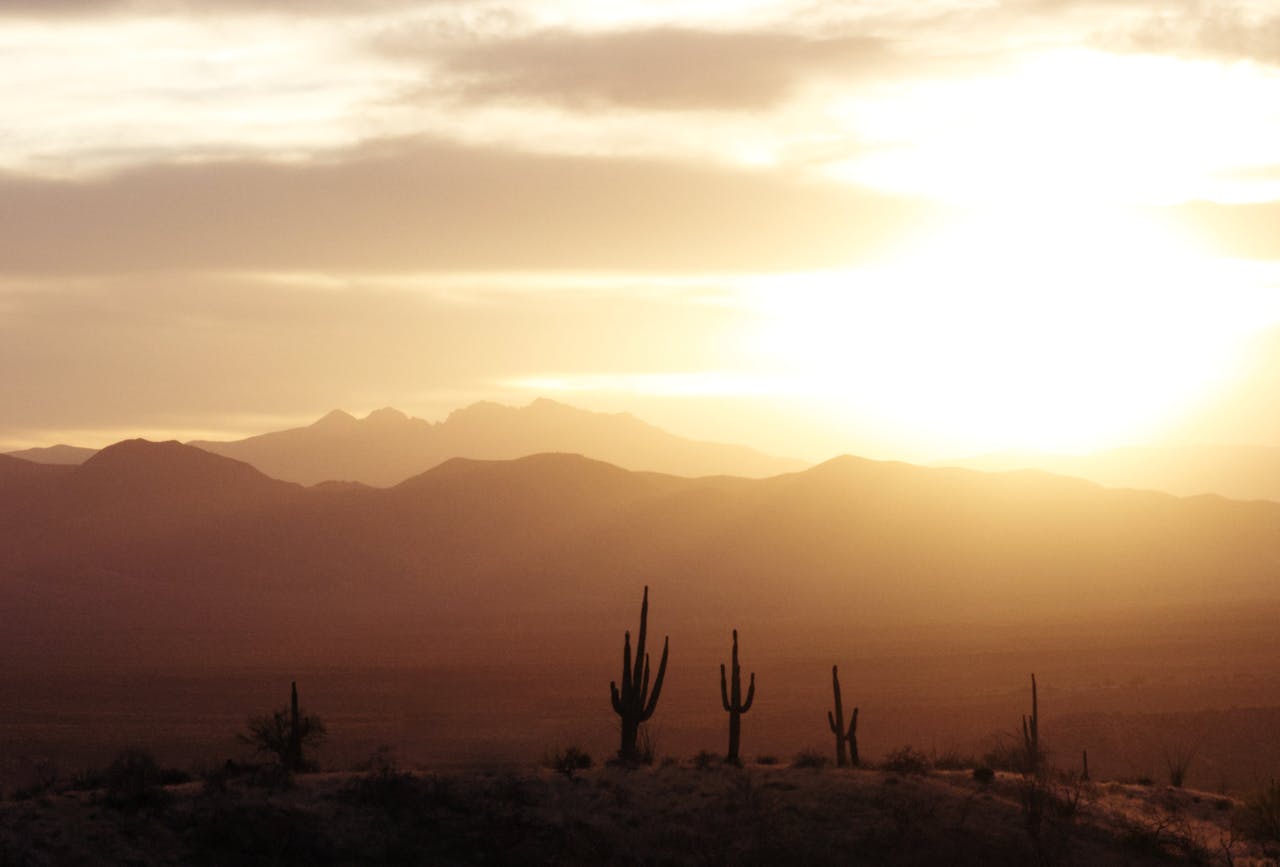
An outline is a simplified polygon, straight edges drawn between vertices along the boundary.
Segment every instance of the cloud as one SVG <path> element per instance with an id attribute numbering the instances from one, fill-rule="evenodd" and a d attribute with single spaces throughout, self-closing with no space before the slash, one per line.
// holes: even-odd
<path id="1" fill-rule="evenodd" d="M 534 155 L 500 148 L 470 148 L 438 141 L 404 140 L 372 144 L 306 163 L 243 161 L 142 167 L 92 181 L 0 178 L 0 274 L 84 274 L 195 270 L 288 270 L 364 272 L 570 270 L 631 270 L 649 273 L 732 272 L 836 267 L 872 255 L 935 212 L 930 205 L 780 171 L 749 171 L 670 161 Z"/>
<path id="2" fill-rule="evenodd" d="M 1217 59 L 1229 61 L 1249 60 L 1268 65 L 1280 65 L 1280 15 L 1264 15 L 1250 12 L 1233 5 L 1217 5 L 1204 10 L 1200 5 L 1181 12 L 1163 12 L 1150 17 L 1140 24 L 1106 41 L 1109 46 L 1131 51 Z"/>
<path id="3" fill-rule="evenodd" d="M 360 0 L 359 4 L 345 0 L 5 0 L 0 5 L 0 18 L 56 20 L 135 15 L 144 16 L 196 15 L 209 16 L 229 12 L 263 15 L 292 15 L 297 14 L 347 16 L 363 16 L 389 9 L 410 9 L 424 5 L 423 0 Z M 461 5 L 462 0 L 427 0 L 426 5 Z"/>
<path id="4" fill-rule="evenodd" d="M 637 30 L 587 33 L 568 30 L 547 30 L 514 38 L 441 41 L 430 32 L 414 31 L 384 38 L 377 45 L 383 53 L 402 58 L 419 58 L 428 63 L 460 97 L 470 100 L 537 100 L 572 108 L 627 107 L 648 110 L 701 110 L 756 111 L 779 105 L 804 84 L 815 79 L 866 78 L 893 61 L 886 43 L 867 36 L 817 37 L 777 32 L 729 32 L 663 27 Z"/>

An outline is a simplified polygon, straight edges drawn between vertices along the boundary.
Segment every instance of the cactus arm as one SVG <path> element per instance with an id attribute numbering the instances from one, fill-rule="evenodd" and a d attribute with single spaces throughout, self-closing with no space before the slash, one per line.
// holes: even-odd
<path id="1" fill-rule="evenodd" d="M 720 664 L 720 686 L 723 709 L 727 712 L 731 712 L 732 709 L 729 698 L 726 681 L 726 673 L 725 664 Z"/>
<path id="2" fill-rule="evenodd" d="M 740 705 L 740 713 L 746 713 L 750 708 L 753 702 L 755 690 L 755 675 L 753 671 L 750 677 L 750 680 L 747 695 L 745 702 Z"/>
<path id="3" fill-rule="evenodd" d="M 648 659 L 645 650 L 647 635 L 648 588 L 646 584 L 643 595 L 639 631 L 637 641 L 632 680 L 633 687 L 639 686 L 643 673 L 643 667 Z"/>
<path id="4" fill-rule="evenodd" d="M 832 732 L 838 735 L 843 735 L 842 728 L 838 726 L 833 716 L 831 711 L 827 711 L 827 717 L 829 725 Z"/>
<path id="5" fill-rule="evenodd" d="M 850 723 L 848 729 L 847 737 L 851 739 L 855 737 L 856 733 L 859 708 L 855 707 L 852 712 Z"/>
<path id="6" fill-rule="evenodd" d="M 669 637 L 664 637 L 664 646 L 658 670 L 648 702 L 642 714 L 642 721 L 646 721 L 653 715 L 662 687 L 667 667 L 669 644 Z"/>
<path id="7" fill-rule="evenodd" d="M 620 715 L 624 713 L 624 710 L 616 683 L 611 681 L 610 685 L 611 693 L 611 701 L 614 712 Z"/>

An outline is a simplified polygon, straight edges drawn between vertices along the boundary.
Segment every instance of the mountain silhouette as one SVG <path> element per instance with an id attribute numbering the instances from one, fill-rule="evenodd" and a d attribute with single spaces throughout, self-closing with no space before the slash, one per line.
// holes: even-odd
<path id="1" fill-rule="evenodd" d="M 1280 501 L 1280 448 L 1265 446 L 1196 445 L 1192 446 L 1132 446 L 1079 455 L 1010 451 L 953 460 L 937 463 L 993 472 L 1032 468 L 1090 480 L 1109 487 L 1162 491 L 1180 496 L 1215 494 L 1242 500 L 1262 499 Z"/>
<path id="2" fill-rule="evenodd" d="M 11 457 L 18 458 L 41 464 L 64 465 L 79 465 L 96 453 L 95 449 L 79 447 L 61 444 L 51 446 L 26 449 L 7 453 Z"/>
<path id="3" fill-rule="evenodd" d="M 543 398 L 519 408 L 481 402 L 452 413 L 439 424 L 410 417 L 397 410 L 385 407 L 360 420 L 341 410 L 332 411 L 311 425 L 228 442 L 196 441 L 190 445 L 250 463 L 271 477 L 310 485 L 329 480 L 352 481 L 380 487 L 391 486 L 454 457 L 500 460 L 547 452 L 577 453 L 630 469 L 663 472 L 681 476 L 732 475 L 760 477 L 804 468 L 804 462 L 769 456 L 745 447 L 695 441 L 675 436 L 629 415 L 588 412 Z"/>
<path id="4" fill-rule="evenodd" d="M 937 618 L 1005 625 L 1180 605 L 1204 608 L 1276 598 L 1274 541 L 1280 533 L 1280 505 L 1116 490 L 1037 472 L 992 474 L 841 457 L 805 471 L 761 479 L 677 476 L 630 471 L 572 454 L 541 454 L 510 461 L 451 460 L 389 489 L 346 485 L 305 488 L 268 478 L 250 466 L 181 444 L 131 441 L 110 447 L 84 465 L 30 483 L 30 471 L 0 472 L 0 501 L 8 504 L 0 524 L 0 601 L 8 612 L 5 640 L 23 646 L 123 650 L 117 635 L 169 635 L 168 641 L 235 660 L 302 651 L 323 659 L 413 646 L 416 653 L 474 654 L 497 660 L 516 639 L 567 652 L 590 652 L 605 625 L 625 616 L 632 590 L 646 582 L 659 588 L 673 643 L 728 617 L 766 638 L 795 644 L 855 630 L 911 629 Z"/>

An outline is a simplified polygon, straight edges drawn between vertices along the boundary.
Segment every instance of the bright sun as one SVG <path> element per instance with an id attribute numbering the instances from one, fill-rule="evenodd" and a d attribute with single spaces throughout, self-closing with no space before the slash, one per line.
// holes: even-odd
<path id="1" fill-rule="evenodd" d="M 1052 209 L 1014 208 L 976 212 L 875 267 L 761 283 L 754 294 L 764 313 L 754 340 L 794 390 L 823 405 L 832 419 L 871 434 L 952 454 L 1009 448 L 1078 451 L 1156 438 L 1162 428 L 1233 375 L 1242 338 L 1267 318 L 1274 322 L 1280 311 L 1229 264 L 1204 256 L 1170 230 L 1115 209 L 1096 210 L 1058 205 Z"/>

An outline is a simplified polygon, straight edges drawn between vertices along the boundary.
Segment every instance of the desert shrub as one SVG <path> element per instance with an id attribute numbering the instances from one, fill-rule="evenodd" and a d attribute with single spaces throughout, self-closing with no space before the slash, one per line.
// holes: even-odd
<path id="1" fill-rule="evenodd" d="M 792 768 L 802 768 L 819 770 L 824 768 L 831 762 L 825 753 L 812 749 L 806 749 L 796 754 L 793 758 L 791 764 Z"/>
<path id="2" fill-rule="evenodd" d="M 780 762 L 777 757 L 773 755 L 761 755 L 756 758 L 756 764 L 764 766 L 771 766 L 776 765 Z"/>
<path id="3" fill-rule="evenodd" d="M 1246 798 L 1240 821 L 1241 829 L 1249 838 L 1261 843 L 1268 844 L 1280 843 L 1280 783 L 1273 779 L 1267 786 Z"/>
<path id="4" fill-rule="evenodd" d="M 974 756 L 961 753 L 957 748 L 952 747 L 939 753 L 935 750 L 931 762 L 932 767 L 939 770 L 964 770 L 972 768 L 978 764 Z"/>
<path id="5" fill-rule="evenodd" d="M 716 764 L 719 760 L 719 756 L 711 751 L 702 750 L 693 757 L 693 764 L 696 769 L 701 770 L 707 770 Z"/>
<path id="6" fill-rule="evenodd" d="M 576 746 L 571 746 L 562 750 L 558 750 L 545 758 L 544 765 L 572 780 L 576 771 L 590 769 L 593 765 L 593 761 L 590 755 Z"/>
<path id="7" fill-rule="evenodd" d="M 1164 755 L 1170 785 L 1176 788 L 1182 787 L 1189 769 L 1196 755 L 1196 749 L 1192 747 L 1181 747 L 1171 749 L 1165 748 Z"/>
<path id="8" fill-rule="evenodd" d="M 982 757 L 982 764 L 995 770 L 1012 772 L 1024 774 L 1033 772 L 1035 768 L 1020 734 L 1014 735 L 1007 732 L 1000 732 L 993 736 L 992 746 Z"/>
<path id="9" fill-rule="evenodd" d="M 930 767 L 929 759 L 925 754 L 907 745 L 887 755 L 881 765 L 880 769 L 904 775 L 912 774 L 921 775 L 928 773 Z"/>
<path id="10" fill-rule="evenodd" d="M 120 752 L 105 772 L 104 779 L 107 804 L 122 808 L 131 808 L 162 802 L 164 796 L 159 765 L 149 753 L 135 748 Z"/>
<path id="11" fill-rule="evenodd" d="M 285 707 L 268 714 L 251 718 L 248 723 L 248 731 L 238 736 L 241 742 L 253 747 L 257 752 L 271 756 L 283 766 L 297 763 L 297 767 L 287 767 L 291 771 L 315 770 L 316 762 L 305 757 L 307 752 L 313 750 L 324 740 L 326 732 L 325 725 L 319 717 L 308 714 L 299 714 L 296 733 L 293 728 L 290 708 Z M 290 759 L 296 741 L 303 758 L 296 761 Z"/>
<path id="12" fill-rule="evenodd" d="M 992 768 L 985 766 L 975 767 L 972 772 L 973 779 L 984 786 L 992 783 L 995 778 L 995 772 Z"/>

